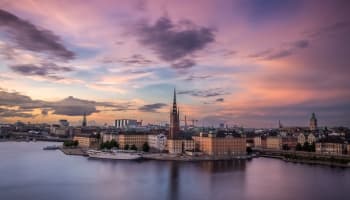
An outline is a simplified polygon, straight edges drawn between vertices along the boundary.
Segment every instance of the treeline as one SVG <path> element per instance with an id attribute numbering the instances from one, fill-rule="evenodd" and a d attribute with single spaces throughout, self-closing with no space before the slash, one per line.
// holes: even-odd
<path id="1" fill-rule="evenodd" d="M 328 157 L 309 156 L 305 156 L 293 154 L 288 154 L 283 156 L 287 159 L 298 160 L 319 161 L 326 162 L 336 163 L 345 164 L 346 164 L 350 161 L 347 159 L 337 158 L 332 156 Z"/>
<path id="2" fill-rule="evenodd" d="M 305 142 L 302 146 L 299 142 L 296 146 L 296 151 L 302 151 L 311 152 L 315 152 L 315 145 L 314 141 L 312 144 L 310 144 L 307 142 Z"/>
<path id="3" fill-rule="evenodd" d="M 76 141 L 70 140 L 68 141 L 64 141 L 63 146 L 66 147 L 77 147 L 79 144 L 79 142 L 75 140 Z"/>

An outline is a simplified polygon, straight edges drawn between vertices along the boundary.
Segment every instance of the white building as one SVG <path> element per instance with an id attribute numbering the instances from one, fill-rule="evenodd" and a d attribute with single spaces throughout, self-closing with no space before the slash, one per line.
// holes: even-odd
<path id="1" fill-rule="evenodd" d="M 115 127 L 118 128 L 133 128 L 137 127 L 138 124 L 137 120 L 131 119 L 118 119 L 116 120 L 115 121 Z"/>
<path id="2" fill-rule="evenodd" d="M 118 143 L 118 136 L 117 134 L 107 133 L 102 133 L 102 140 L 103 142 L 107 142 L 107 141 L 109 142 L 113 140 L 117 141 Z"/>
<path id="3" fill-rule="evenodd" d="M 148 143 L 150 147 L 150 148 L 155 149 L 161 151 L 165 150 L 166 149 L 167 139 L 166 135 L 162 134 L 155 135 L 151 134 L 152 135 L 148 135 Z"/>

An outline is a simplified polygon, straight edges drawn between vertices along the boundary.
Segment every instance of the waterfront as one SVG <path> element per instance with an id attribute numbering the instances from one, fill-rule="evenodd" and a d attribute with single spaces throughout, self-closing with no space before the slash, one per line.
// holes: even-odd
<path id="1" fill-rule="evenodd" d="M 54 143 L 40 142 L 1 142 L 0 147 L 0 199 L 31 199 L 35 200 L 46 199 L 137 199 L 242 199 L 294 199 L 347 199 L 350 195 L 348 189 L 350 185 L 350 170 L 346 169 L 323 166 L 288 163 L 278 159 L 256 158 L 249 161 L 239 160 L 231 161 L 179 162 L 155 161 L 108 161 L 94 160 L 79 156 L 68 156 L 59 151 L 43 151 L 42 147 Z"/>

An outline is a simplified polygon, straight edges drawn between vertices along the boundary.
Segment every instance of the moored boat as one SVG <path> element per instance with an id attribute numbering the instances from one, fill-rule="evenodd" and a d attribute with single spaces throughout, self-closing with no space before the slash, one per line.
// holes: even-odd
<path id="1" fill-rule="evenodd" d="M 88 150 L 87 153 L 90 158 L 104 159 L 121 160 L 133 160 L 140 159 L 142 158 L 142 154 L 135 151 L 129 150 L 118 150 L 106 151 Z"/>

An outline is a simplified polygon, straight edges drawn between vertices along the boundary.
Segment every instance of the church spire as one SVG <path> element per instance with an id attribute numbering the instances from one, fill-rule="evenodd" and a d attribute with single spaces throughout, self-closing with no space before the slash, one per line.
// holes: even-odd
<path id="1" fill-rule="evenodd" d="M 84 111 L 83 118 L 82 127 L 86 127 L 87 123 L 86 117 L 86 113 Z"/>

